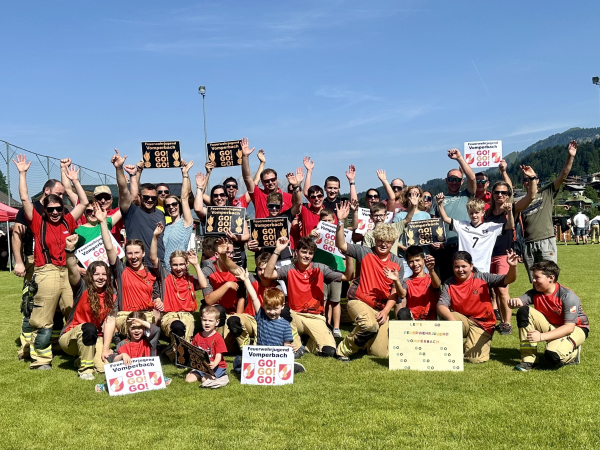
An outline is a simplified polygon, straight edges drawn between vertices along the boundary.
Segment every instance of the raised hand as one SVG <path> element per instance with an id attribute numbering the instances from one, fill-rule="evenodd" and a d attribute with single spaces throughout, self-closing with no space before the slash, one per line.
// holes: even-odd
<path id="1" fill-rule="evenodd" d="M 242 152 L 243 156 L 248 156 L 255 150 L 254 146 L 251 150 L 249 147 L 249 142 L 248 138 L 243 137 L 241 142 Z"/>
<path id="2" fill-rule="evenodd" d="M 94 215 L 99 222 L 105 222 L 107 219 L 107 211 L 104 211 L 101 207 L 98 202 L 94 202 L 93 201 L 92 206 L 94 210 Z"/>
<path id="3" fill-rule="evenodd" d="M 183 175 L 187 175 L 188 174 L 190 169 L 193 167 L 194 163 L 194 161 L 193 160 L 188 162 L 186 162 L 182 160 L 182 164 L 181 169 Z"/>
<path id="4" fill-rule="evenodd" d="M 437 201 L 438 206 L 442 204 L 445 198 L 445 195 L 442 193 L 438 193 L 440 194 L 437 194 L 435 198 L 436 198 L 436 203 Z"/>
<path id="5" fill-rule="evenodd" d="M 518 254 L 511 249 L 507 251 L 507 261 L 510 266 L 517 266 L 519 261 L 519 257 Z"/>
<path id="6" fill-rule="evenodd" d="M 260 149 L 257 153 L 257 157 L 261 163 L 266 163 L 266 159 L 264 150 L 262 149 Z"/>
<path id="7" fill-rule="evenodd" d="M 276 250 L 280 252 L 279 253 L 288 247 L 289 239 L 285 237 L 281 237 L 277 240 L 276 245 Z"/>
<path id="8" fill-rule="evenodd" d="M 21 173 L 26 173 L 28 169 L 29 169 L 31 165 L 31 161 L 27 162 L 26 157 L 24 154 L 19 154 L 21 155 L 16 155 L 16 160 L 14 159 L 12 160 L 13 162 L 16 166 L 20 174 Z"/>
<path id="9" fill-rule="evenodd" d="M 137 165 L 129 164 L 125 164 L 123 167 L 125 172 L 131 176 L 135 176 L 136 175 L 138 170 L 138 166 Z"/>
<path id="10" fill-rule="evenodd" d="M 239 267 L 232 273 L 239 279 L 239 280 L 244 281 L 248 279 L 249 277 L 248 271 L 243 268 Z"/>
<path id="11" fill-rule="evenodd" d="M 413 193 L 408 196 L 409 204 L 414 210 L 414 208 L 418 208 L 418 205 L 421 198 L 419 194 L 417 193 Z"/>
<path id="12" fill-rule="evenodd" d="M 187 251 L 188 263 L 194 266 L 198 264 L 198 257 L 196 252 L 192 250 L 189 250 Z"/>
<path id="13" fill-rule="evenodd" d="M 425 265 L 429 271 L 431 273 L 434 269 L 435 265 L 435 261 L 434 257 L 430 255 L 426 255 L 425 258 Z"/>
<path id="14" fill-rule="evenodd" d="M 211 161 L 207 161 L 205 164 L 205 169 L 206 167 L 207 174 L 211 172 L 215 167 L 215 163 Z"/>
<path id="15" fill-rule="evenodd" d="M 572 140 L 569 144 L 568 148 L 568 152 L 570 156 L 575 157 L 577 152 L 578 146 L 577 142 L 574 140 Z"/>
<path id="16" fill-rule="evenodd" d="M 257 252 L 259 249 L 259 244 L 257 240 L 252 239 L 247 242 L 247 246 L 248 250 L 255 252 Z"/>
<path id="17" fill-rule="evenodd" d="M 386 277 L 387 278 L 393 281 L 395 281 L 399 280 L 399 273 L 395 269 L 391 269 L 387 267 L 384 266 L 383 268 L 383 272 Z"/>
<path id="18" fill-rule="evenodd" d="M 314 161 L 311 161 L 310 157 L 306 156 L 303 159 L 303 163 L 306 168 L 308 171 L 312 171 L 314 168 Z"/>
<path id="19" fill-rule="evenodd" d="M 226 255 L 228 247 L 230 243 L 229 239 L 223 238 L 219 238 L 217 241 L 217 253 L 220 255 Z"/>
<path id="20" fill-rule="evenodd" d="M 520 165 L 520 168 L 524 176 L 529 177 L 536 177 L 536 173 L 535 172 L 530 166 L 526 165 Z"/>
<path id="21" fill-rule="evenodd" d="M 112 156 L 111 161 L 111 162 L 116 169 L 123 167 L 124 164 L 127 157 L 127 156 L 122 157 L 117 149 L 115 147 L 114 152 L 115 150 L 115 155 Z"/>
<path id="22" fill-rule="evenodd" d="M 199 172 L 198 172 L 195 177 L 197 187 L 203 189 L 205 188 L 206 181 L 206 177 L 203 173 Z"/>
<path id="23" fill-rule="evenodd" d="M 295 175 L 298 185 L 300 185 L 304 179 L 304 175 L 302 167 L 298 167 Z"/>
<path id="24" fill-rule="evenodd" d="M 506 201 L 501 205 L 500 206 L 500 211 L 504 213 L 509 213 L 511 210 L 512 212 L 512 204 L 510 201 Z"/>
<path id="25" fill-rule="evenodd" d="M 75 234 L 72 234 L 66 238 L 66 250 L 72 251 L 74 250 L 79 239 L 79 235 Z"/>
<path id="26" fill-rule="evenodd" d="M 141 174 L 145 167 L 145 162 L 142 160 L 141 160 L 136 163 L 137 171 Z"/>
<path id="27" fill-rule="evenodd" d="M 61 170 L 64 169 L 66 170 L 72 163 L 71 158 L 64 158 L 60 160 L 60 166 Z"/>
<path id="28" fill-rule="evenodd" d="M 502 159 L 499 164 L 498 169 L 499 167 L 500 172 L 506 172 L 507 168 L 507 164 L 505 160 L 503 159 Z"/>
<path id="29" fill-rule="evenodd" d="M 359 201 L 356 199 L 352 199 L 350 202 L 350 209 L 354 211 L 356 211 L 359 207 Z"/>
<path id="30" fill-rule="evenodd" d="M 164 230 L 164 226 L 162 223 L 158 222 L 153 232 L 153 236 L 157 237 L 161 235 L 162 234 Z"/>
<path id="31" fill-rule="evenodd" d="M 338 222 L 342 223 L 345 221 L 349 214 L 350 210 L 350 202 L 349 202 L 345 200 L 336 204 L 336 212 L 338 220 Z"/>
<path id="32" fill-rule="evenodd" d="M 381 169 L 379 169 L 375 172 L 377 172 L 377 175 L 381 182 L 384 183 L 387 181 L 386 173 L 385 170 Z"/>
<path id="33" fill-rule="evenodd" d="M 350 183 L 355 181 L 356 169 L 354 165 L 350 165 L 348 170 L 345 172 L 346 176 Z"/>
<path id="34" fill-rule="evenodd" d="M 291 172 L 290 172 L 286 174 L 286 178 L 289 184 L 293 186 L 297 186 L 299 184 L 297 180 L 297 178 L 295 174 Z"/>
<path id="35" fill-rule="evenodd" d="M 448 150 L 447 154 L 450 159 L 457 160 L 461 157 L 461 154 L 459 150 L 455 148 Z"/>
<path id="36" fill-rule="evenodd" d="M 78 180 L 79 169 L 75 166 L 74 165 L 70 165 L 67 169 L 66 174 L 67 178 L 71 181 L 73 182 Z"/>

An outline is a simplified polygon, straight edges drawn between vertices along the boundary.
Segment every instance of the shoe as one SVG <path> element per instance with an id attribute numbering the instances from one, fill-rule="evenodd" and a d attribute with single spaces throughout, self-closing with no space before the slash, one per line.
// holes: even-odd
<path id="1" fill-rule="evenodd" d="M 494 309 L 494 314 L 497 321 L 501 321 L 502 319 L 500 313 L 498 309 Z"/>
<path id="2" fill-rule="evenodd" d="M 511 335 L 512 333 L 512 327 L 511 325 L 507 323 L 501 322 L 497 327 L 499 334 L 504 335 Z"/>
<path id="3" fill-rule="evenodd" d="M 229 383 L 229 380 L 228 375 L 224 375 L 220 377 L 215 379 L 208 379 L 201 383 L 200 388 L 209 388 L 216 389 L 225 386 Z"/>
<path id="4" fill-rule="evenodd" d="M 33 370 L 51 370 L 52 368 L 53 367 L 49 364 L 42 364 L 44 365 L 34 366 L 30 366 L 30 369 Z"/>
<path id="5" fill-rule="evenodd" d="M 520 371 L 525 371 L 523 372 L 529 371 L 533 369 L 533 363 L 522 362 L 513 368 L 515 369 L 513 370 Z"/>
<path id="6" fill-rule="evenodd" d="M 578 365 L 580 364 L 581 352 L 581 347 L 580 345 L 577 349 L 577 354 L 574 360 L 566 364 L 567 365 Z"/>
<path id="7" fill-rule="evenodd" d="M 342 336 L 341 332 L 339 328 L 334 328 L 333 331 L 333 337 L 336 338 L 342 338 Z"/>
<path id="8" fill-rule="evenodd" d="M 340 361 L 343 362 L 350 362 L 350 358 L 346 356 L 341 356 L 336 354 L 335 358 Z"/>
<path id="9" fill-rule="evenodd" d="M 94 373 L 86 372 L 85 373 L 81 373 L 79 374 L 79 378 L 83 380 L 87 380 L 90 381 L 95 379 Z"/>
<path id="10" fill-rule="evenodd" d="M 294 364 L 294 374 L 306 372 L 306 370 L 304 366 L 300 363 L 296 362 Z"/>
<path id="11" fill-rule="evenodd" d="M 105 384 L 96 384 L 95 387 L 95 392 L 98 393 L 107 391 L 107 385 Z"/>
<path id="12" fill-rule="evenodd" d="M 164 377 L 165 386 L 169 386 L 171 384 L 172 380 L 172 379 L 168 377 Z"/>
<path id="13" fill-rule="evenodd" d="M 18 360 L 20 361 L 24 361 L 31 358 L 29 354 L 18 354 Z"/>
<path id="14" fill-rule="evenodd" d="M 294 357 L 294 359 L 300 359 L 301 357 L 307 353 L 306 347 L 302 346 L 295 352 Z"/>

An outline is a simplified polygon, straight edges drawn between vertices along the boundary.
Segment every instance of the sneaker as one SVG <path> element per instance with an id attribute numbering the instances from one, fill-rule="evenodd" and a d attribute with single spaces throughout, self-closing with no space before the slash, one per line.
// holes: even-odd
<path id="1" fill-rule="evenodd" d="M 569 363 L 565 364 L 568 365 L 579 365 L 580 363 L 581 351 L 581 347 L 580 345 L 577 349 L 577 354 L 574 360 Z"/>
<path id="2" fill-rule="evenodd" d="M 512 326 L 508 323 L 501 322 L 498 326 L 498 330 L 499 334 L 504 335 L 508 335 L 512 334 Z"/>
<path id="3" fill-rule="evenodd" d="M 31 365 L 30 368 L 32 370 L 51 370 L 52 368 L 52 366 L 48 364 L 42 364 L 44 365 L 35 366 Z"/>
<path id="4" fill-rule="evenodd" d="M 341 356 L 336 354 L 335 358 L 340 361 L 343 362 L 350 362 L 350 358 L 346 356 Z"/>
<path id="5" fill-rule="evenodd" d="M 165 386 L 169 386 L 171 384 L 172 380 L 172 379 L 168 377 L 164 377 Z"/>
<path id="6" fill-rule="evenodd" d="M 299 359 L 308 352 L 304 346 L 302 346 L 295 352 L 294 359 Z"/>
<path id="7" fill-rule="evenodd" d="M 515 369 L 513 370 L 520 371 L 529 371 L 533 369 L 533 363 L 522 362 L 513 368 Z"/>
<path id="8" fill-rule="evenodd" d="M 105 384 L 96 384 L 95 387 L 95 392 L 98 393 L 104 392 L 107 391 L 107 385 Z"/>
<path id="9" fill-rule="evenodd" d="M 79 378 L 83 380 L 87 380 L 90 381 L 95 379 L 94 373 L 86 372 L 85 373 L 81 373 L 79 374 Z"/>
<path id="10" fill-rule="evenodd" d="M 336 338 L 342 338 L 342 336 L 341 332 L 339 328 L 334 328 L 333 331 L 333 337 Z"/>
<path id="11" fill-rule="evenodd" d="M 306 372 L 306 370 L 304 366 L 300 363 L 296 362 L 294 364 L 294 374 Z"/>
<path id="12" fill-rule="evenodd" d="M 497 321 L 501 321 L 502 319 L 500 313 L 498 309 L 494 309 L 494 314 Z"/>

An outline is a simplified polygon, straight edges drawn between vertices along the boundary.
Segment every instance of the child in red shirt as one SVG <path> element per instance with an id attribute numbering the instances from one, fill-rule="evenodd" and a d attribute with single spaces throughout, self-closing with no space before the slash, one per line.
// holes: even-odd
<path id="1" fill-rule="evenodd" d="M 441 282 L 434 270 L 435 262 L 434 258 L 429 255 L 425 256 L 422 247 L 416 246 L 409 246 L 405 252 L 405 257 L 408 265 L 412 272 L 411 276 L 405 280 L 407 285 L 407 294 L 405 299 L 396 305 L 396 315 L 398 320 L 436 320 L 436 292 L 439 296 Z M 429 274 L 424 271 L 425 265 L 429 271 Z"/>
<path id="2" fill-rule="evenodd" d="M 223 358 L 223 354 L 228 352 L 224 340 L 215 330 L 220 319 L 220 312 L 215 306 L 207 306 L 202 311 L 202 316 L 201 320 L 203 331 L 195 335 L 191 344 L 204 350 L 208 353 L 210 361 L 210 368 L 213 369 L 214 376 L 194 369 L 187 374 L 185 381 L 191 383 L 201 381 L 201 388 L 212 388 L 214 389 L 225 386 L 230 382 L 226 370 L 227 366 L 226 362 Z"/>

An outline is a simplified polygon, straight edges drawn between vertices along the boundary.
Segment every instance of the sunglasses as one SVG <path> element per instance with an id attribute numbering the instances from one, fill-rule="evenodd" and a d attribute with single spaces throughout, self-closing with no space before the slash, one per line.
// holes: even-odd
<path id="1" fill-rule="evenodd" d="M 94 197 L 98 202 L 103 201 L 110 201 L 112 198 L 113 197 L 107 194 L 103 194 L 105 195 L 99 195 Z"/>
<path id="2" fill-rule="evenodd" d="M 378 195 L 367 195 L 366 197 L 370 199 L 377 199 L 381 197 Z"/>
<path id="3" fill-rule="evenodd" d="M 310 194 L 309 199 L 316 199 L 323 198 L 324 196 L 324 194 L 322 193 L 319 194 L 311 195 Z"/>
<path id="4" fill-rule="evenodd" d="M 487 180 L 476 180 L 476 183 L 482 185 L 487 183 L 489 181 Z"/>
<path id="5" fill-rule="evenodd" d="M 147 202 L 152 202 L 156 201 L 158 197 L 157 196 L 143 195 L 142 196 L 143 200 Z"/>
<path id="6" fill-rule="evenodd" d="M 174 208 L 179 206 L 180 205 L 176 202 L 171 203 L 167 204 L 165 202 L 165 207 L 168 208 Z"/>
<path id="7" fill-rule="evenodd" d="M 424 201 L 432 202 L 430 201 L 432 201 L 432 197 L 427 195 L 423 196 Z"/>
<path id="8" fill-rule="evenodd" d="M 451 183 L 454 182 L 461 182 L 462 180 L 462 178 L 458 177 L 447 177 L 447 181 Z"/>
<path id="9" fill-rule="evenodd" d="M 229 184 L 224 186 L 226 187 L 224 188 L 229 189 L 238 189 L 238 186 L 235 184 Z"/>
<path id="10" fill-rule="evenodd" d="M 276 176 L 275 178 L 268 179 L 264 179 L 262 180 L 263 184 L 271 183 L 275 183 L 277 180 Z"/>
<path id="11" fill-rule="evenodd" d="M 226 198 L 227 196 L 227 194 L 225 193 L 213 193 L 213 197 L 216 198 Z"/>
<path id="12" fill-rule="evenodd" d="M 46 212 L 51 213 L 49 214 L 56 212 L 62 212 L 63 208 L 64 207 L 58 206 L 56 207 L 47 207 L 45 208 Z"/>
<path id="13" fill-rule="evenodd" d="M 94 213 L 94 210 L 92 209 L 86 209 L 85 212 L 86 215 L 89 215 Z"/>
<path id="14" fill-rule="evenodd" d="M 276 210 L 280 210 L 281 208 L 281 204 L 267 204 L 267 208 L 269 209 Z"/>
<path id="15" fill-rule="evenodd" d="M 402 186 L 391 186 L 393 191 L 395 192 L 402 191 L 404 187 Z"/>
<path id="16" fill-rule="evenodd" d="M 492 192 L 496 195 L 509 196 L 509 195 L 508 191 L 500 191 L 496 190 Z"/>
<path id="17" fill-rule="evenodd" d="M 168 194 L 171 192 L 168 190 L 158 190 L 157 193 L 160 194 Z"/>

